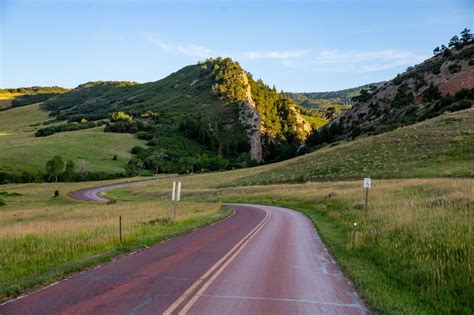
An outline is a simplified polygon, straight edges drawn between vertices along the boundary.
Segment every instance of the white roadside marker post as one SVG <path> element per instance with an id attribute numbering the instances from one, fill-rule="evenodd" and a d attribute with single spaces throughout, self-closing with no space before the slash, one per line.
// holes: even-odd
<path id="1" fill-rule="evenodd" d="M 364 185 L 365 191 L 365 210 L 369 209 L 368 208 L 368 196 L 369 188 L 371 188 L 371 178 L 364 178 L 363 187 Z"/>
<path id="2" fill-rule="evenodd" d="M 174 223 L 176 221 L 177 211 L 177 205 L 178 201 L 180 201 L 181 186 L 181 182 L 177 181 L 174 181 L 173 184 L 172 198 L 173 204 L 173 219 Z"/>

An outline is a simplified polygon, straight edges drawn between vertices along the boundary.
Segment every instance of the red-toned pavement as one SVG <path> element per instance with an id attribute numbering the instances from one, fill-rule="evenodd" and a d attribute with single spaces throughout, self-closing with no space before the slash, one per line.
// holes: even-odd
<path id="1" fill-rule="evenodd" d="M 322 243 L 309 220 L 301 213 L 285 208 L 251 205 L 228 205 L 236 211 L 234 215 L 223 221 L 172 240 L 167 241 L 91 270 L 76 275 L 66 280 L 22 298 L 0 306 L 0 314 L 179 314 L 360 314 L 369 313 L 347 279 L 343 276 Z"/>

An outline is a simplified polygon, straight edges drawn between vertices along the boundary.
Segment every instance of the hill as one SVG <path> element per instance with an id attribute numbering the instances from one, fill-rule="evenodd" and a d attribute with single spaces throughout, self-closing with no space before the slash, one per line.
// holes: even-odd
<path id="1" fill-rule="evenodd" d="M 444 47 L 442 52 L 435 51 L 437 55 L 409 69 L 373 91 L 362 90 L 361 95 L 355 98 L 358 101 L 350 110 L 346 111 L 312 136 L 309 145 L 318 145 L 348 138 L 355 138 L 361 135 L 371 135 L 381 133 L 437 116 L 447 111 L 455 111 L 470 108 L 474 103 L 474 47 L 472 35 L 468 35 L 464 41 L 451 44 L 451 49 Z"/>
<path id="2" fill-rule="evenodd" d="M 272 145 L 264 145 L 269 142 L 273 144 L 282 143 L 291 144 L 300 142 L 305 139 L 311 128 L 299 113 L 297 105 L 288 98 L 265 85 L 261 80 L 256 81 L 235 62 L 230 59 L 217 58 L 184 68 L 159 81 L 142 84 L 136 84 L 128 82 L 92 82 L 80 86 L 70 92 L 45 102 L 43 107 L 59 120 L 66 120 L 70 122 L 108 120 L 114 112 L 123 112 L 132 118 L 129 122 L 115 121 L 107 131 L 126 131 L 133 132 L 144 131 L 149 134 L 143 137 L 153 138 L 162 136 L 180 134 L 201 144 L 208 153 L 234 159 L 247 152 L 249 159 L 259 162 L 265 159 L 273 159 L 279 154 L 271 151 Z"/>
<path id="3" fill-rule="evenodd" d="M 120 157 L 126 156 L 122 150 L 128 143 L 127 150 L 133 154 L 124 171 L 129 175 L 136 175 L 144 170 L 155 173 L 173 173 L 237 168 L 258 163 L 285 159 L 296 155 L 297 148 L 304 142 L 312 127 L 300 113 L 299 107 L 294 101 L 270 88 L 260 80 L 256 80 L 237 63 L 228 58 L 217 58 L 186 67 L 159 81 L 146 83 L 102 81 L 84 83 L 72 90 L 47 99 L 41 105 L 41 109 L 48 112 L 52 118 L 42 124 L 29 129 L 37 138 L 33 143 L 37 143 L 48 156 L 38 158 L 39 164 L 57 154 L 63 154 L 66 142 L 60 151 L 56 145 L 51 146 L 51 139 L 67 139 L 70 134 L 87 136 L 89 131 L 101 138 L 119 139 L 122 134 L 133 134 L 137 141 L 124 141 L 116 153 Z M 18 172 L 18 167 L 11 167 L 6 159 L 4 170 Z M 8 121 L 10 115 L 15 108 L 0 113 Z M 95 160 L 94 156 L 81 155 L 81 159 Z M 21 166 L 22 155 L 18 153 L 16 163 Z M 0 144 L 6 145 L 8 138 L 2 137 Z M 77 143 L 87 143 L 88 139 L 79 139 Z M 10 124 L 8 129 L 16 131 L 16 127 Z M 105 124 L 104 133 L 99 134 Z M 103 169 L 110 172 L 110 166 Z M 29 160 L 24 166 L 32 164 Z M 35 170 L 45 169 L 38 166 Z M 11 122 L 21 122 L 17 119 Z"/>
<path id="4" fill-rule="evenodd" d="M 70 90 L 68 89 L 56 86 L 52 87 L 45 87 L 36 86 L 32 87 L 26 87 L 7 89 L 0 89 L 0 111 L 3 110 L 14 107 L 18 107 L 44 101 L 59 94 L 68 92 Z"/>
<path id="5" fill-rule="evenodd" d="M 107 178 L 106 174 L 122 173 L 131 156 L 129 149 L 133 146 L 145 143 L 129 134 L 105 134 L 101 128 L 96 128 L 55 134 L 46 138 L 34 136 L 35 130 L 44 127 L 43 123 L 49 123 L 48 114 L 39 108 L 39 104 L 35 104 L 0 112 L 0 184 L 7 178 L 10 181 L 22 181 L 43 180 L 37 175 L 45 171 L 46 162 L 55 155 L 59 154 L 66 160 L 74 161 L 78 172 L 87 173 L 96 172 L 105 173 L 98 178 Z M 116 154 L 116 160 L 112 160 Z"/>
<path id="6" fill-rule="evenodd" d="M 350 109 L 355 102 L 352 98 L 359 96 L 362 90 L 369 89 L 373 89 L 380 86 L 385 82 L 377 82 L 356 87 L 337 91 L 323 92 L 294 93 L 286 92 L 285 95 L 297 102 L 301 107 L 301 112 L 303 116 L 311 125 L 314 129 L 318 129 L 324 126 L 344 111 Z"/>
<path id="7" fill-rule="evenodd" d="M 388 178 L 473 177 L 474 173 L 474 108 L 466 110 L 444 114 L 436 118 L 379 135 L 360 139 L 323 148 L 319 150 L 297 158 L 270 165 L 253 175 L 242 177 L 229 185 L 256 185 L 276 183 L 298 183 L 310 181 L 360 179 L 367 176 L 371 176 L 375 178 Z"/>
<path id="8" fill-rule="evenodd" d="M 356 103 L 351 99 L 354 97 L 359 96 L 361 91 L 374 87 L 378 88 L 386 82 L 382 81 L 363 85 L 356 87 L 336 91 L 318 92 L 302 92 L 298 93 L 288 92 L 284 94 L 297 102 L 303 107 L 307 109 L 325 110 L 329 107 L 333 107 L 337 108 L 346 109 Z"/>

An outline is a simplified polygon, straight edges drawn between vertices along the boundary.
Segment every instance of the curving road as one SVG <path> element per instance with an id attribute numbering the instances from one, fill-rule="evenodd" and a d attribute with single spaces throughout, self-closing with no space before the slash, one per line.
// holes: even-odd
<path id="1" fill-rule="evenodd" d="M 27 296 L 7 303 L 0 306 L 0 314 L 221 314 L 364 314 L 369 312 L 349 282 L 343 275 L 327 251 L 311 223 L 303 214 L 286 208 L 254 205 L 230 204 L 236 213 L 223 221 L 121 258 L 75 276 Z"/>
<path id="2" fill-rule="evenodd" d="M 146 179 L 129 182 L 126 182 L 111 184 L 89 188 L 82 189 L 71 193 L 71 197 L 75 199 L 86 201 L 103 202 L 109 202 L 109 199 L 106 198 L 99 195 L 99 193 L 116 188 L 125 186 L 129 186 L 139 184 L 144 182 L 156 180 L 155 178 L 153 179 Z M 163 179 L 162 177 L 158 179 Z"/>

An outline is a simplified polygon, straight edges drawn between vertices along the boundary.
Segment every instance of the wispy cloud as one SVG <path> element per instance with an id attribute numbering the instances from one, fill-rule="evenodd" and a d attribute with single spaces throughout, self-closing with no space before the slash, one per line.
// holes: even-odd
<path id="1" fill-rule="evenodd" d="M 244 58 L 251 60 L 262 59 L 282 59 L 280 60 L 288 59 L 292 59 L 301 57 L 307 54 L 309 52 L 306 50 L 286 50 L 281 51 L 247 51 L 242 54 Z"/>
<path id="2" fill-rule="evenodd" d="M 310 57 L 299 60 L 286 61 L 284 65 L 291 67 L 310 67 L 321 70 L 343 71 L 362 72 L 371 72 L 384 70 L 407 65 L 412 65 L 420 62 L 429 57 L 427 56 L 407 51 L 393 50 L 358 51 L 324 50 L 317 53 L 313 53 Z"/>
<path id="3" fill-rule="evenodd" d="M 156 36 L 147 35 L 149 36 L 145 36 L 146 41 L 162 50 L 163 51 L 169 54 L 181 55 L 198 57 L 202 58 L 220 56 L 232 56 L 237 59 L 242 60 L 251 60 L 270 59 L 287 60 L 302 57 L 309 52 L 305 50 L 283 50 L 261 51 L 241 51 L 229 52 L 214 50 L 201 45 L 191 44 L 187 45 L 175 44 L 165 41 Z"/>
<path id="4" fill-rule="evenodd" d="M 176 45 L 165 41 L 155 36 L 146 36 L 145 39 L 150 43 L 155 46 L 159 48 L 163 51 L 169 54 L 177 54 L 196 57 L 204 58 L 213 56 L 214 52 L 210 49 L 204 46 L 192 44 L 188 45 Z"/>
<path id="5" fill-rule="evenodd" d="M 408 51 L 385 49 L 387 50 L 364 51 L 348 50 L 344 51 L 339 49 L 315 51 L 301 49 L 287 50 L 274 50 L 266 51 L 262 50 L 236 51 L 230 52 L 215 50 L 202 45 L 190 44 L 186 45 L 169 43 L 156 36 L 145 36 L 146 41 L 169 54 L 203 58 L 222 56 L 230 56 L 238 60 L 246 61 L 265 60 L 276 60 L 280 61 L 282 65 L 292 68 L 308 68 L 316 70 L 330 70 L 336 72 L 375 72 L 418 63 L 428 58 L 428 56 L 418 54 Z"/>

